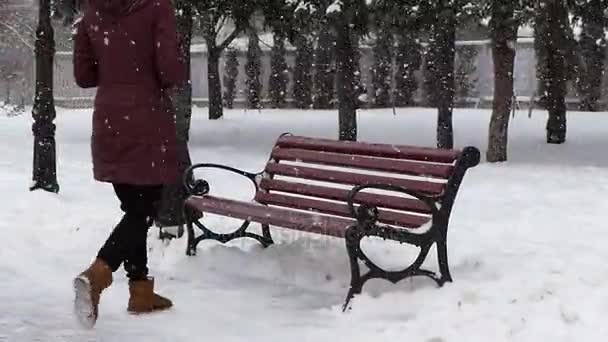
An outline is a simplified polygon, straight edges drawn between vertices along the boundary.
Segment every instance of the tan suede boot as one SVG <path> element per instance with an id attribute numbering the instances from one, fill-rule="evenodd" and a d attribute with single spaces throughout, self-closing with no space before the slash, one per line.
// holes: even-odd
<path id="1" fill-rule="evenodd" d="M 111 285 L 113 280 L 111 268 L 101 259 L 96 259 L 89 267 L 75 278 L 73 282 L 75 293 L 74 311 L 79 321 L 86 327 L 93 327 L 98 317 L 98 309 L 100 298 L 102 291 Z"/>
<path id="2" fill-rule="evenodd" d="M 154 292 L 154 278 L 149 278 L 145 280 L 129 281 L 129 288 L 130 296 L 128 304 L 128 311 L 133 314 L 138 314 L 164 310 L 169 309 L 174 304 L 168 299 L 155 293 Z"/>

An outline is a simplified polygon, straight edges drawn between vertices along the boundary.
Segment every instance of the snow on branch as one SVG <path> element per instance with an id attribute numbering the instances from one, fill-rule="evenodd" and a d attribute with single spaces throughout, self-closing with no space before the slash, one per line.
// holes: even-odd
<path id="1" fill-rule="evenodd" d="M 327 8 L 326 13 L 328 15 L 335 13 L 338 13 L 342 11 L 342 8 L 343 4 L 341 0 L 336 0 Z"/>
<path id="2" fill-rule="evenodd" d="M 308 0 L 287 0 L 287 4 L 290 6 L 294 6 L 294 13 L 296 14 L 301 13 L 299 14 L 304 13 L 309 15 L 314 13 L 317 12 L 317 6 L 310 1 Z"/>

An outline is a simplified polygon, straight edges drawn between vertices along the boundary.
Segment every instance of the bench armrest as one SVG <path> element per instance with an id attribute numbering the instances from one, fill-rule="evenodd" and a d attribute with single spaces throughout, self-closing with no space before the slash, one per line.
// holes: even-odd
<path id="1" fill-rule="evenodd" d="M 358 193 L 366 189 L 374 189 L 398 192 L 414 197 L 425 203 L 431 211 L 432 217 L 434 219 L 439 216 L 439 209 L 437 208 L 436 201 L 434 198 L 418 193 L 399 186 L 384 184 L 365 184 L 356 186 L 350 191 L 347 200 L 348 207 L 351 214 L 358 222 L 375 223 L 377 220 L 378 211 L 377 207 L 364 204 L 361 204 L 359 208 L 364 210 L 357 210 L 354 205 L 355 198 Z"/>
<path id="2" fill-rule="evenodd" d="M 208 194 L 210 190 L 208 182 L 203 179 L 195 179 L 193 173 L 195 169 L 204 168 L 212 168 L 219 169 L 235 173 L 245 177 L 252 181 L 255 187 L 256 191 L 259 189 L 258 180 L 260 174 L 251 173 L 228 166 L 218 164 L 202 163 L 190 166 L 184 173 L 182 181 L 187 193 L 190 195 L 202 196 Z"/>

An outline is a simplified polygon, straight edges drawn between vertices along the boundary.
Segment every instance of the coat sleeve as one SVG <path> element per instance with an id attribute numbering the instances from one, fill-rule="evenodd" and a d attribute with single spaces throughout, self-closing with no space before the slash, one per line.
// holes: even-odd
<path id="1" fill-rule="evenodd" d="M 175 11 L 173 6 L 169 0 L 155 0 L 158 7 L 158 18 L 155 29 L 155 52 L 156 66 L 159 79 L 163 88 L 170 88 L 179 85 L 187 80 L 186 66 L 179 49 L 179 40 L 176 25 Z"/>
<path id="2" fill-rule="evenodd" d="M 74 47 L 73 60 L 74 75 L 77 85 L 83 88 L 87 88 L 96 87 L 98 84 L 98 65 L 89 36 L 86 32 L 83 19 L 79 19 L 74 23 L 73 32 Z"/>

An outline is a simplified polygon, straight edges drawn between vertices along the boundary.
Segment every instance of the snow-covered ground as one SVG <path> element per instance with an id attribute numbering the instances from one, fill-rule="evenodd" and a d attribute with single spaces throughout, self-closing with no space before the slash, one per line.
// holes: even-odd
<path id="1" fill-rule="evenodd" d="M 62 191 L 57 195 L 30 191 L 32 139 L 30 114 L 0 119 L 0 341 L 338 341 L 407 341 L 440 342 L 481 341 L 603 341 L 608 334 L 605 318 L 608 314 L 608 228 L 605 223 L 608 204 L 608 113 L 569 113 L 567 144 L 558 147 L 544 144 L 545 112 L 535 112 L 531 120 L 524 112 L 518 112 L 511 125 L 510 162 L 497 165 L 482 164 L 468 172 L 453 213 L 449 235 L 449 257 L 455 282 L 439 289 L 427 279 L 407 280 L 395 286 L 372 280 L 345 315 L 340 310 L 349 280 L 349 270 L 343 241 L 274 229 L 277 244 L 265 251 L 248 241 L 236 241 L 227 247 L 213 242 L 201 243 L 197 257 L 185 257 L 185 239 L 175 240 L 167 245 L 156 239 L 158 230 L 150 230 L 151 267 L 159 291 L 175 300 L 173 311 L 135 318 L 126 313 L 127 285 L 122 269 L 115 276 L 115 284 L 103 295 L 99 322 L 93 330 L 82 330 L 72 317 L 72 277 L 87 266 L 121 214 L 109 186 L 92 181 L 89 150 L 90 110 L 59 110 L 57 121 L 58 176 Z M 225 163 L 253 171 L 262 168 L 275 139 L 284 132 L 335 138 L 337 130 L 336 112 L 270 111 L 228 111 L 225 120 L 207 122 L 205 109 L 196 109 L 192 125 L 192 160 Z M 402 109 L 394 117 L 390 110 L 364 111 L 359 115 L 360 140 L 433 146 L 435 131 L 435 111 L 423 109 Z M 476 145 L 484 152 L 489 116 L 488 110 L 457 110 L 454 117 L 456 146 Z M 252 193 L 245 181 L 225 174 L 208 173 L 214 193 L 246 200 Z M 371 242 L 367 246 L 381 263 L 398 265 L 410 255 L 403 246 Z M 211 218 L 226 228 L 232 221 Z M 435 267 L 435 258 L 429 258 L 429 265 Z"/>

